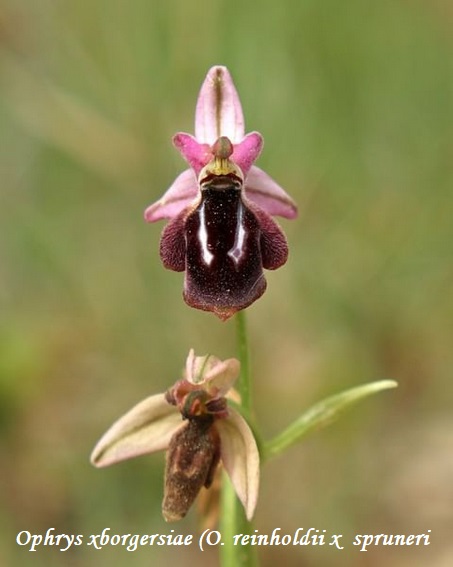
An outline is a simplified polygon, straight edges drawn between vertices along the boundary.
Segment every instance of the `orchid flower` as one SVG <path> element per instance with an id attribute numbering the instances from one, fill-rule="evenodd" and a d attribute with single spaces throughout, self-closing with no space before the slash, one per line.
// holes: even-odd
<path id="1" fill-rule="evenodd" d="M 226 67 L 216 66 L 210 69 L 200 91 L 195 114 L 195 137 L 185 133 L 179 133 L 174 136 L 173 143 L 191 167 L 179 175 L 161 199 L 146 209 L 144 218 L 150 223 L 164 218 L 170 221 L 163 230 L 160 246 L 160 256 L 165 267 L 175 271 L 185 271 L 184 298 L 187 304 L 196 308 L 213 312 L 224 321 L 238 311 L 247 307 L 264 293 L 266 286 L 263 269 L 276 269 L 286 262 L 288 249 L 285 236 L 270 215 L 278 215 L 291 219 L 297 216 L 296 205 L 283 189 L 267 174 L 253 164 L 261 152 L 263 140 L 258 131 L 245 135 L 242 107 L 231 77 Z"/>
<path id="2" fill-rule="evenodd" d="M 259 455 L 254 436 L 245 419 L 227 403 L 227 397 L 239 374 L 239 363 L 235 358 L 222 361 L 212 356 L 196 356 L 192 349 L 187 358 L 184 378 L 178 381 L 165 393 L 150 396 L 135 406 L 118 420 L 111 427 L 98 442 L 91 455 L 91 463 L 97 467 L 103 467 L 127 459 L 161 450 L 167 450 L 164 498 L 162 508 L 165 521 L 175 521 L 184 517 L 202 487 L 210 488 L 219 461 L 223 464 L 243 505 L 248 519 L 252 517 L 256 506 L 259 483 Z"/>

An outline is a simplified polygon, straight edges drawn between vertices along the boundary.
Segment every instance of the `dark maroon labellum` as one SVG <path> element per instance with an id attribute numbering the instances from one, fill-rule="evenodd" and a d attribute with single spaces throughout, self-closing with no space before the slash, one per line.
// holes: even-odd
<path id="1" fill-rule="evenodd" d="M 186 514 L 203 486 L 209 488 L 213 480 L 215 471 L 220 458 L 220 438 L 213 424 L 214 419 L 211 415 L 189 419 L 185 425 L 173 435 L 167 452 L 165 478 L 165 486 L 162 512 L 166 521 L 176 521 L 182 519 Z"/>
<path id="2" fill-rule="evenodd" d="M 263 275 L 260 248 L 260 233 L 258 221 L 255 216 L 242 201 L 240 184 L 227 177 L 215 177 L 203 188 L 201 201 L 197 208 L 189 214 L 186 220 L 187 261 L 186 270 L 186 284 L 185 299 L 190 305 L 202 309 L 209 309 L 213 305 L 220 311 L 234 306 L 235 310 L 245 308 L 264 292 L 266 285 Z"/>
<path id="3" fill-rule="evenodd" d="M 262 268 L 275 269 L 285 263 L 288 251 L 285 237 L 278 226 L 269 215 L 248 201 L 244 201 L 242 183 L 234 174 L 226 175 L 211 175 L 202 182 L 200 200 L 192 210 L 184 211 L 166 226 L 162 235 L 160 252 L 163 263 L 168 268 L 178 271 L 186 271 L 184 298 L 187 304 L 195 308 L 215 312 L 221 319 L 226 319 L 236 312 L 248 306 L 262 295 L 267 287 Z"/>

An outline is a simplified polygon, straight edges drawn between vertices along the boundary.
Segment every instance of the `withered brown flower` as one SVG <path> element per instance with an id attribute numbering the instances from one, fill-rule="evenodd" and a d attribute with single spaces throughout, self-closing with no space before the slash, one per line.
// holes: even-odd
<path id="1" fill-rule="evenodd" d="M 239 412 L 228 404 L 227 396 L 239 374 L 239 363 L 236 359 L 220 360 L 213 356 L 196 356 L 192 349 L 187 358 L 184 378 L 175 383 L 166 393 L 151 396 L 139 403 L 112 425 L 96 445 L 91 456 L 91 463 L 98 467 L 103 467 L 120 461 L 160 450 L 167 450 L 167 458 L 163 507 L 164 518 L 170 522 L 184 517 L 202 486 L 209 487 L 212 481 L 219 462 L 223 464 L 249 519 L 253 516 L 257 500 L 259 485 L 259 454 L 254 436 L 246 421 Z"/>

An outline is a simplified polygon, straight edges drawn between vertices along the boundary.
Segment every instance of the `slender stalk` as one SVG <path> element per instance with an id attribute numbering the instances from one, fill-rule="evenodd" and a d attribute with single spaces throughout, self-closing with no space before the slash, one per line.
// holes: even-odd
<path id="1" fill-rule="evenodd" d="M 251 546 L 234 545 L 234 536 L 238 534 L 253 534 L 253 526 L 246 518 L 243 508 L 236 495 L 229 479 L 224 472 L 222 485 L 221 531 L 223 544 L 220 548 L 221 567 L 253 567 L 257 564 L 255 548 Z M 251 414 L 252 407 L 251 390 L 251 380 L 248 341 L 246 325 L 245 312 L 241 311 L 235 314 L 238 356 L 241 366 L 241 371 L 238 388 L 241 398 L 241 405 L 247 415 Z"/>
<path id="2" fill-rule="evenodd" d="M 241 404 L 248 416 L 252 413 L 251 392 L 251 382 L 250 363 L 248 339 L 245 311 L 239 311 L 235 316 L 237 340 L 238 357 L 241 365 L 241 371 L 239 383 L 239 392 L 241 396 Z"/>

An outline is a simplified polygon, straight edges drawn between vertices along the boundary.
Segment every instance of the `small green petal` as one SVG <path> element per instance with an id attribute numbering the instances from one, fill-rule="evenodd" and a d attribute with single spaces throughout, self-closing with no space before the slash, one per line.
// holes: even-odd
<path id="1" fill-rule="evenodd" d="M 359 401 L 366 397 L 384 390 L 396 387 L 397 383 L 391 380 L 384 380 L 370 383 L 350 389 L 328 398 L 319 402 L 306 411 L 280 434 L 266 444 L 265 449 L 265 456 L 269 457 L 277 455 L 300 440 L 309 433 L 326 426 L 336 419 L 347 409 Z"/>
<path id="2" fill-rule="evenodd" d="M 90 459 L 92 464 L 97 467 L 104 467 L 120 461 L 141 455 L 167 449 L 170 439 L 177 429 L 183 425 L 181 416 L 177 409 L 166 401 L 164 394 L 158 394 L 149 397 L 139 403 L 114 423 L 98 442 L 93 451 Z"/>

